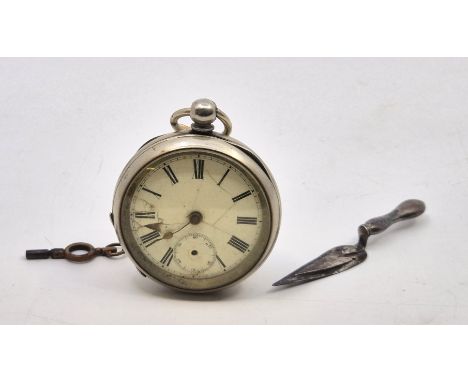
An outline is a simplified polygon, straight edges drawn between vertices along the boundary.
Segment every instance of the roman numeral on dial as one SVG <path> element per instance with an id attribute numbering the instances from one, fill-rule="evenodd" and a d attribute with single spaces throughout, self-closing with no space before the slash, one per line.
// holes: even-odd
<path id="1" fill-rule="evenodd" d="M 169 266 L 173 258 L 173 248 L 169 248 L 166 252 L 165 254 L 160 261 L 163 264 L 167 266 Z"/>
<path id="2" fill-rule="evenodd" d="M 226 265 L 225 264 L 217 254 L 216 257 L 216 258 L 223 268 L 226 268 Z"/>
<path id="3" fill-rule="evenodd" d="M 142 186 L 142 190 L 143 190 L 149 193 L 154 195 L 155 196 L 159 198 L 161 197 L 161 194 L 158 193 L 147 188 L 143 187 Z"/>
<path id="4" fill-rule="evenodd" d="M 195 159 L 193 160 L 194 168 L 194 175 L 195 179 L 203 179 L 204 167 L 204 160 L 200 159 Z"/>
<path id="5" fill-rule="evenodd" d="M 140 238 L 145 245 L 147 247 L 148 247 L 155 243 L 160 236 L 160 232 L 158 231 L 154 231 L 140 237 Z"/>
<path id="6" fill-rule="evenodd" d="M 227 169 L 226 171 L 220 180 L 217 184 L 219 187 L 221 184 L 224 180 L 228 174 L 230 170 L 231 169 Z"/>
<path id="7" fill-rule="evenodd" d="M 155 219 L 155 212 L 135 212 L 134 214 L 135 218 L 142 218 L 151 219 Z"/>
<path id="8" fill-rule="evenodd" d="M 248 244 L 235 236 L 232 236 L 228 242 L 227 244 L 228 244 L 232 246 L 238 250 L 243 253 L 245 253 L 249 247 L 249 244 Z"/>
<path id="9" fill-rule="evenodd" d="M 165 167 L 163 167 L 163 169 L 171 181 L 172 184 L 174 184 L 178 183 L 178 180 L 169 164 Z"/>
<path id="10" fill-rule="evenodd" d="M 252 194 L 253 193 L 249 190 L 247 191 L 246 191 L 237 196 L 232 198 L 233 202 L 237 202 L 242 199 Z"/>
<path id="11" fill-rule="evenodd" d="M 237 217 L 237 224 L 242 224 L 257 225 L 257 218 L 255 217 Z"/>

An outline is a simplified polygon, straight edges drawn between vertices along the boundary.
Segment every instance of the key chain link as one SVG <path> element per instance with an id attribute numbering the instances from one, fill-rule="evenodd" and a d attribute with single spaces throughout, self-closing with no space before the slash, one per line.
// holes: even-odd
<path id="1" fill-rule="evenodd" d="M 28 260 L 49 259 L 49 258 L 56 259 L 65 259 L 74 262 L 86 262 L 91 260 L 97 256 L 104 256 L 109 258 L 119 256 L 124 254 L 124 251 L 119 243 L 113 243 L 109 244 L 104 247 L 95 247 L 88 243 L 82 242 L 77 242 L 69 245 L 65 248 L 44 249 L 26 250 L 26 257 Z M 82 254 L 76 254 L 77 251 L 86 251 Z"/>

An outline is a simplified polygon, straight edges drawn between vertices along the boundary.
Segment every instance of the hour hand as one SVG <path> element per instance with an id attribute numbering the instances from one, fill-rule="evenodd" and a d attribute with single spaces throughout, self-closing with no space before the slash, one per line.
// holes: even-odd
<path id="1" fill-rule="evenodd" d="M 161 232 L 161 227 L 162 223 L 152 223 L 144 225 L 144 227 L 157 231 Z"/>
<path id="2" fill-rule="evenodd" d="M 171 239 L 175 233 L 179 232 L 190 224 L 195 225 L 199 224 L 202 220 L 203 219 L 203 215 L 199 212 L 197 211 L 193 211 L 187 216 L 188 220 L 187 222 L 182 225 L 182 226 L 175 230 L 170 231 L 166 231 L 163 235 L 158 241 L 164 239 Z M 151 229 L 160 233 L 161 233 L 161 228 L 162 224 L 167 226 L 169 224 L 164 224 L 160 222 L 158 223 L 152 223 L 144 225 L 144 227 Z"/>

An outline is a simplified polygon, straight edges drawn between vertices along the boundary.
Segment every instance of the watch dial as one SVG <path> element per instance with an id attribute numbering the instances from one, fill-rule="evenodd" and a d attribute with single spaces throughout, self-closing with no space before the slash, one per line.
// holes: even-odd
<path id="1" fill-rule="evenodd" d="M 232 159 L 210 152 L 199 152 L 181 151 L 161 157 L 143 169 L 135 178 L 127 191 L 122 210 L 121 218 L 126 244 L 137 263 L 151 275 L 163 282 L 180 288 L 195 289 L 212 289 L 229 284 L 249 272 L 262 257 L 270 231 L 270 213 L 264 191 L 248 170 Z"/>

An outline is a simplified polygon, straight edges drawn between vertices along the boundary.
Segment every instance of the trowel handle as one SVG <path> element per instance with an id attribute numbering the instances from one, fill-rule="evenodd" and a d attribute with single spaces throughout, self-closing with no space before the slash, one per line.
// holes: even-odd
<path id="1" fill-rule="evenodd" d="M 425 204 L 421 200 L 413 199 L 409 199 L 399 204 L 394 210 L 387 214 L 379 217 L 373 218 L 358 227 L 359 237 L 359 246 L 365 247 L 368 237 L 384 231 L 396 222 L 417 217 L 425 211 Z"/>

